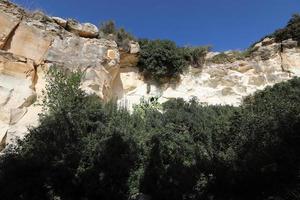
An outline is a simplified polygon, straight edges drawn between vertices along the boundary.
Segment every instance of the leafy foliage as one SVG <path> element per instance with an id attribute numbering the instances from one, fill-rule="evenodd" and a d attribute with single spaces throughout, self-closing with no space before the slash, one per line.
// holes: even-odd
<path id="1" fill-rule="evenodd" d="M 163 78 L 167 78 L 176 77 L 183 72 L 187 65 L 183 52 L 173 41 L 167 40 L 140 40 L 139 42 L 141 49 L 139 63 L 140 70 L 143 72 L 146 77 L 152 78 L 158 81 L 162 80 Z"/>
<path id="2" fill-rule="evenodd" d="M 135 40 L 136 40 L 134 36 L 123 28 L 117 28 L 115 22 L 111 20 L 104 22 L 100 25 L 99 32 L 99 37 L 102 38 L 108 38 L 114 40 L 120 48 L 126 51 L 130 50 L 129 49 L 129 42 Z"/>
<path id="3" fill-rule="evenodd" d="M 276 42 L 281 42 L 288 39 L 292 39 L 298 42 L 298 45 L 300 45 L 300 15 L 295 13 L 289 21 L 285 28 L 281 29 L 279 29 L 272 34 L 271 37 L 274 37 Z"/>
<path id="4" fill-rule="evenodd" d="M 102 22 L 100 28 L 99 27 L 99 32 L 105 35 L 114 34 L 117 32 L 117 29 L 114 21 L 110 20 L 108 21 Z"/>
<path id="5" fill-rule="evenodd" d="M 128 199 L 142 193 L 156 200 L 172 199 L 176 200 L 217 199 L 223 200 L 278 199 L 297 196 L 299 188 L 300 152 L 299 146 L 300 112 L 300 78 L 295 78 L 286 82 L 275 85 L 246 98 L 241 107 L 223 106 L 205 106 L 198 103 L 196 99 L 186 102 L 182 99 L 173 99 L 161 105 L 154 98 L 152 102 L 143 101 L 141 105 L 136 106 L 132 114 L 123 109 L 118 108 L 114 103 L 103 104 L 96 96 L 87 96 L 80 88 L 80 71 L 67 76 L 61 71 L 51 71 L 44 102 L 45 112 L 41 117 L 39 126 L 30 130 L 30 134 L 16 146 L 12 146 L 0 159 L 0 196 L 4 199 L 43 199 L 48 200 L 59 199 L 63 200 L 100 199 Z"/>
<path id="6" fill-rule="evenodd" d="M 298 42 L 298 47 L 300 44 L 300 14 L 294 14 L 288 22 L 286 26 L 275 31 L 274 33 L 267 35 L 258 41 L 252 44 L 250 48 L 253 48 L 257 43 L 261 42 L 266 38 L 274 38 L 276 43 L 277 42 L 279 43 L 285 40 L 292 39 Z"/>
<path id="7" fill-rule="evenodd" d="M 207 53 L 210 49 L 210 47 L 206 46 L 202 46 L 198 47 L 184 47 L 182 48 L 184 56 L 186 60 L 191 66 L 196 67 L 202 67 L 205 61 L 205 57 Z"/>
<path id="8" fill-rule="evenodd" d="M 120 199 L 124 199 L 128 192 L 127 182 L 131 169 L 133 169 L 136 157 L 135 149 L 129 137 L 125 138 L 122 130 L 110 125 L 110 117 L 117 110 L 112 106 L 105 106 L 99 101 L 98 97 L 92 96 L 86 96 L 80 88 L 80 80 L 77 73 L 66 76 L 62 71 L 54 71 L 49 73 L 55 77 L 48 77 L 47 94 L 44 101 L 46 106 L 49 108 L 47 113 L 40 117 L 40 125 L 36 128 L 31 129 L 29 134 L 24 140 L 19 142 L 18 146 L 9 150 L 6 155 L 1 158 L 0 165 L 0 182 L 1 188 L 0 193 L 3 199 Z M 67 97 L 66 94 L 73 95 L 72 97 Z M 64 99 L 55 99 L 59 97 Z"/>

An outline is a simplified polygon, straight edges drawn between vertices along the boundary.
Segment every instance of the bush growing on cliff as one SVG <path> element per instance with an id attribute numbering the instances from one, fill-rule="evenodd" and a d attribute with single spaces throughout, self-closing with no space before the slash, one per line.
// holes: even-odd
<path id="1" fill-rule="evenodd" d="M 139 63 L 139 67 L 141 72 L 147 77 L 152 78 L 158 81 L 160 81 L 165 78 L 170 78 L 179 76 L 183 72 L 187 65 L 187 63 L 184 57 L 183 51 L 172 41 L 168 40 L 140 40 L 139 42 L 141 49 Z"/>
<path id="2" fill-rule="evenodd" d="M 110 20 L 108 21 L 102 22 L 99 29 L 99 33 L 101 33 L 101 36 L 105 36 L 111 34 L 115 34 L 117 31 L 117 29 L 114 21 Z"/>
<path id="3" fill-rule="evenodd" d="M 211 48 L 207 46 L 201 46 L 199 47 L 184 47 L 182 48 L 185 60 L 189 63 L 188 64 L 192 66 L 193 67 L 202 67 L 205 61 L 205 57 L 208 52 L 209 52 Z"/>
<path id="4" fill-rule="evenodd" d="M 129 49 L 129 42 L 136 39 L 132 34 L 128 32 L 123 28 L 117 28 L 115 22 L 111 20 L 104 22 L 100 25 L 99 31 L 99 35 L 100 39 L 102 37 L 111 39 L 115 40 L 119 48 L 124 49 L 122 50 L 128 51 Z"/>
<path id="5" fill-rule="evenodd" d="M 287 24 L 285 28 L 279 29 L 274 32 L 274 33 L 269 36 L 274 37 L 276 42 L 282 42 L 283 40 L 292 39 L 298 42 L 298 45 L 300 45 L 300 15 L 298 14 L 294 14 Z"/>
<path id="6" fill-rule="evenodd" d="M 254 45 L 262 41 L 266 38 L 274 38 L 276 43 L 277 42 L 279 43 L 281 42 L 288 39 L 293 39 L 293 40 L 298 42 L 298 46 L 300 46 L 300 14 L 294 14 L 288 22 L 286 26 L 277 30 L 271 34 L 268 35 L 264 37 L 258 41 L 252 44 L 251 47 L 254 47 Z"/>

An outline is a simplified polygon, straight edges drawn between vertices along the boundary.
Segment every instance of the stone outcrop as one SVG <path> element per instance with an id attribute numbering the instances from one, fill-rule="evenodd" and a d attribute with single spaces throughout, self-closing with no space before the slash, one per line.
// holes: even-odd
<path id="1" fill-rule="evenodd" d="M 68 20 L 66 23 L 66 29 L 71 32 L 76 34 L 82 37 L 91 38 L 96 38 L 98 35 L 98 28 L 94 25 L 89 23 L 85 23 L 81 24 L 78 22 L 74 20 Z M 57 24 L 62 24 L 60 23 L 59 23 Z"/>
<path id="2" fill-rule="evenodd" d="M 113 39 L 99 39 L 97 26 L 87 23 L 80 23 L 74 20 L 67 20 L 57 17 L 50 17 L 40 12 L 30 13 L 7 1 L 1 0 L 0 5 L 0 151 L 9 143 L 14 141 L 18 137 L 22 138 L 27 132 L 27 127 L 38 125 L 38 115 L 41 111 L 41 107 L 34 104 L 42 99 L 42 91 L 45 87 L 45 72 L 52 67 L 59 67 L 71 71 L 80 69 L 86 73 L 82 81 L 82 88 L 88 93 L 94 93 L 104 100 L 118 99 L 119 104 L 130 109 L 133 104 L 137 104 L 142 97 L 147 98 L 156 96 L 161 103 L 173 98 L 183 98 L 187 100 L 195 97 L 201 102 L 207 104 L 224 104 L 239 105 L 244 97 L 268 86 L 300 75 L 300 50 L 296 42 L 292 40 L 287 40 L 277 44 L 272 38 L 266 38 L 261 42 L 255 45 L 255 50 L 252 57 L 230 63 L 217 64 L 206 62 L 202 68 L 191 68 L 180 77 L 180 81 L 173 82 L 160 86 L 144 80 L 137 67 L 140 48 L 138 42 L 129 41 L 129 51 L 120 50 Z M 218 54 L 217 52 L 209 52 L 206 60 Z"/>
<path id="3" fill-rule="evenodd" d="M 87 23 L 83 24 L 70 20 L 66 20 L 55 17 L 49 17 L 40 12 L 33 13 L 29 13 L 8 1 L 1 1 L 0 4 L 0 111 L 0 150 L 4 148 L 6 144 L 12 142 L 17 138 L 22 138 L 27 131 L 27 127 L 37 125 L 38 121 L 38 113 L 41 112 L 41 107 L 33 104 L 41 99 L 42 91 L 45 85 L 44 75 L 46 70 L 52 67 L 60 67 L 71 71 L 79 69 L 86 72 L 86 75 L 82 81 L 82 87 L 89 93 L 94 93 L 104 100 L 108 100 L 122 93 L 119 70 L 119 63 L 120 57 L 117 45 L 114 41 L 103 39 L 97 39 L 98 29 L 94 25 Z M 114 92 L 117 87 L 119 92 Z"/>
<path id="4" fill-rule="evenodd" d="M 211 63 L 205 63 L 202 69 L 190 68 L 185 74 L 181 75 L 180 82 L 169 83 L 159 87 L 155 84 L 150 82 L 144 81 L 142 76 L 138 74 L 138 69 L 129 65 L 130 62 L 126 62 L 125 68 L 121 68 L 121 77 L 124 90 L 126 92 L 123 98 L 119 100 L 120 105 L 132 108 L 132 104 L 138 104 L 141 98 L 149 98 L 154 96 L 158 97 L 159 102 L 164 102 L 172 98 L 183 98 L 186 100 L 196 97 L 201 102 L 205 104 L 221 104 L 240 105 L 244 97 L 273 84 L 290 79 L 294 76 L 300 76 L 300 50 L 297 46 L 297 41 L 288 40 L 281 43 L 277 43 L 272 39 L 267 38 L 263 41 L 255 45 L 256 49 L 252 57 L 242 60 L 238 60 L 232 63 L 217 64 Z M 219 53 L 210 52 L 207 56 L 206 60 Z M 125 60 L 131 60 L 125 57 Z M 121 63 L 125 61 L 121 60 Z"/>

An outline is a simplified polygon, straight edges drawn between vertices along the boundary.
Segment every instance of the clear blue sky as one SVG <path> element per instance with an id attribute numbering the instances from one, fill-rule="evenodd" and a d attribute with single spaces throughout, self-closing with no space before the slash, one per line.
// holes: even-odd
<path id="1" fill-rule="evenodd" d="M 82 22 L 91 22 L 98 26 L 101 21 L 112 19 L 116 21 L 118 26 L 122 26 L 138 37 L 143 38 L 157 39 L 157 38 L 174 40 L 180 45 L 204 45 L 208 44 L 213 45 L 214 50 L 221 51 L 231 49 L 242 49 L 247 47 L 252 43 L 267 34 L 272 32 L 276 29 L 284 26 L 293 13 L 300 13 L 300 0 L 15 0 L 13 1 L 33 10 L 40 9 L 50 15 L 66 18 L 74 18 Z"/>

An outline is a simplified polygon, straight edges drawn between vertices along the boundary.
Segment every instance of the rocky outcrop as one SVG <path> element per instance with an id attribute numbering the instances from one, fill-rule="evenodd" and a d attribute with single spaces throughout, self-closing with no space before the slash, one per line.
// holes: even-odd
<path id="1" fill-rule="evenodd" d="M 256 50 L 252 57 L 230 63 L 216 64 L 207 62 L 202 69 L 190 68 L 185 74 L 181 75 L 180 82 L 169 83 L 159 87 L 153 83 L 144 81 L 142 76 L 138 74 L 138 68 L 127 65 L 126 68 L 121 68 L 121 77 L 124 90 L 126 93 L 123 98 L 119 100 L 120 105 L 132 108 L 132 104 L 138 104 L 141 98 L 149 98 L 154 96 L 158 97 L 159 102 L 164 102 L 172 98 L 183 98 L 186 100 L 196 97 L 201 102 L 205 104 L 222 104 L 239 105 L 242 101 L 244 97 L 273 84 L 290 79 L 294 76 L 300 76 L 300 50 L 297 46 L 297 42 L 290 40 L 284 41 L 281 43 L 275 43 L 273 39 L 266 38 L 264 41 L 255 45 Z M 207 59 L 218 54 L 212 52 L 208 54 Z"/>
<path id="2" fill-rule="evenodd" d="M 103 39 L 97 39 L 98 31 L 97 27 L 87 23 L 83 24 L 70 20 L 66 20 L 55 17 L 51 18 L 40 12 L 34 13 L 29 13 L 15 5 L 7 1 L 0 1 L 0 111 L 0 150 L 4 148 L 7 143 L 14 141 L 18 137 L 22 138 L 27 131 L 27 127 L 37 125 L 38 119 L 38 114 L 42 109 L 38 106 L 33 105 L 41 99 L 42 91 L 45 85 L 44 76 L 46 70 L 52 67 L 61 67 L 67 70 L 75 70 L 79 69 L 87 73 L 82 81 L 82 87 L 89 93 L 94 93 L 104 100 L 108 100 L 117 95 L 114 91 L 118 87 L 118 93 L 122 92 L 122 88 L 119 73 L 119 63 L 120 57 L 117 45 L 114 41 Z"/>
<path id="3" fill-rule="evenodd" d="M 66 23 L 66 29 L 71 32 L 76 34 L 82 37 L 91 38 L 96 38 L 98 35 L 98 28 L 94 25 L 89 23 L 85 23 L 81 24 L 78 22 L 74 20 L 68 20 Z M 58 22 L 59 25 L 63 24 L 59 22 Z M 56 21 L 57 23 L 57 20 Z"/>

